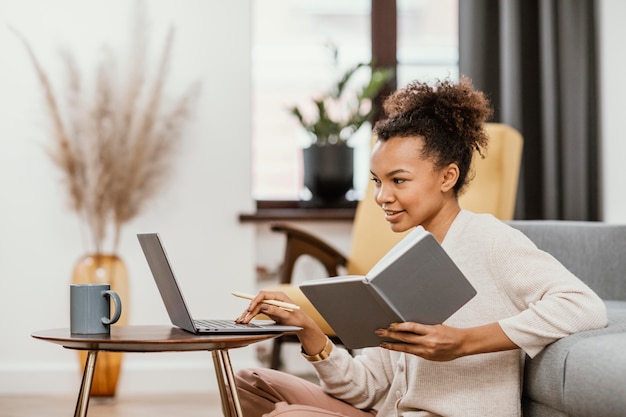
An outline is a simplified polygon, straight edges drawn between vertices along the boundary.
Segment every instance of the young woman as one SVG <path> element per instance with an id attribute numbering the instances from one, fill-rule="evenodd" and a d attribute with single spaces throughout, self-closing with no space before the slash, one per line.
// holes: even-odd
<path id="1" fill-rule="evenodd" d="M 380 347 L 363 349 L 361 354 L 351 357 L 344 349 L 336 349 L 311 318 L 299 311 L 288 312 L 260 302 L 265 299 L 290 301 L 286 295 L 278 292 L 260 292 L 237 321 L 246 323 L 259 313 L 264 313 L 280 323 L 300 326 L 304 329 L 298 334 L 304 356 L 311 361 L 321 382 L 321 387 L 281 372 L 265 369 L 249 369 L 238 372 L 238 390 L 246 416 L 428 416 L 499 417 L 520 416 L 524 355 L 534 356 L 553 341 L 576 332 L 606 326 L 606 309 L 598 296 L 550 255 L 541 251 L 521 233 L 487 214 L 475 214 L 459 208 L 458 197 L 471 178 L 470 167 L 473 155 L 485 153 L 488 140 L 482 126 L 492 112 L 483 93 L 473 90 L 470 80 L 463 79 L 458 83 L 443 81 L 432 86 L 417 82 L 395 92 L 384 103 L 386 118 L 377 123 L 374 130 L 378 139 L 371 154 L 371 177 L 375 184 L 374 197 L 393 231 L 401 232 L 420 225 L 433 234 L 479 293 L 443 324 L 395 323 L 377 331 L 378 335 L 397 341 L 381 343 Z"/>

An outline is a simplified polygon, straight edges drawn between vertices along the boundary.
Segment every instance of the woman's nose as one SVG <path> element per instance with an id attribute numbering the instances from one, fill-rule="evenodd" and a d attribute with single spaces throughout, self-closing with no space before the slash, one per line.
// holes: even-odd
<path id="1" fill-rule="evenodd" d="M 374 196 L 376 203 L 380 206 L 384 205 L 382 204 L 390 203 L 393 199 L 392 193 L 388 192 L 388 187 L 384 187 L 383 185 L 379 185 L 375 190 L 375 196 Z"/>

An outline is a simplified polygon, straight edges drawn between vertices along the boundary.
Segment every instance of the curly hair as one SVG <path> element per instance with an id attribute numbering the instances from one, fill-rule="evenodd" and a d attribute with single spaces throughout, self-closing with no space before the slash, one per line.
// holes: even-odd
<path id="1" fill-rule="evenodd" d="M 490 103 L 482 92 L 474 90 L 471 81 L 463 76 L 457 84 L 447 80 L 437 82 L 432 86 L 416 81 L 397 91 L 384 100 L 383 107 L 386 116 L 375 124 L 374 133 L 381 142 L 394 137 L 421 136 L 424 141 L 423 157 L 432 159 L 436 167 L 441 168 L 451 163 L 456 163 L 459 168 L 459 178 L 453 190 L 458 196 L 471 179 L 469 173 L 473 156 L 477 152 L 483 159 L 488 143 L 488 138 L 483 128 L 483 124 L 492 114 Z"/>

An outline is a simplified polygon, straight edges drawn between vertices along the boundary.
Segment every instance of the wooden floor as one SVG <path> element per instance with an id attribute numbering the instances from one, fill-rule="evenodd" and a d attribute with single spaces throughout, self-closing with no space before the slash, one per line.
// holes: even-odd
<path id="1" fill-rule="evenodd" d="M 162 417 L 223 417 L 219 394 L 146 394 L 128 396 L 120 395 L 113 399 L 92 398 L 90 402 L 88 412 L 88 417 L 134 417 L 139 416 Z M 0 395 L 0 417 L 73 417 L 77 397 L 69 396 L 39 396 L 17 395 L 10 396 Z"/>

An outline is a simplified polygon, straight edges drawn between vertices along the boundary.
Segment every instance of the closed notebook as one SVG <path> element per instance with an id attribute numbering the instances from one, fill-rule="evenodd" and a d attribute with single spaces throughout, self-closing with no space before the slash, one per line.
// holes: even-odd
<path id="1" fill-rule="evenodd" d="M 441 324 L 476 295 L 476 291 L 431 233 L 421 227 L 417 227 L 397 244 L 364 276 L 342 276 L 305 281 L 300 286 L 302 291 L 337 334 L 347 348 L 353 349 L 379 345 L 384 340 L 374 333 L 376 329 L 385 328 L 391 323 L 408 321 L 426 324 Z"/>

